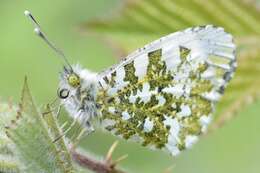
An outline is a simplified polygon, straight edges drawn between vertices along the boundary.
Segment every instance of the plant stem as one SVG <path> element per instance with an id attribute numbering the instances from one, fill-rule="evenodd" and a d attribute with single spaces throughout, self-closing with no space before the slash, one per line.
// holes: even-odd
<path id="1" fill-rule="evenodd" d="M 112 163 L 103 162 L 97 161 L 85 155 L 83 155 L 79 153 L 74 149 L 72 149 L 70 150 L 72 158 L 80 165 L 94 172 L 99 173 L 127 173 L 123 171 L 115 168 L 116 165 Z"/>

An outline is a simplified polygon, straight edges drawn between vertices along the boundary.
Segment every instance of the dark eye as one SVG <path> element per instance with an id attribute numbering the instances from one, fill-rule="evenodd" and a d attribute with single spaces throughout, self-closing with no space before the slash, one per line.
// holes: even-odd
<path id="1" fill-rule="evenodd" d="M 60 89 L 58 92 L 58 94 L 59 98 L 64 99 L 66 99 L 69 95 L 69 90 L 67 89 Z"/>

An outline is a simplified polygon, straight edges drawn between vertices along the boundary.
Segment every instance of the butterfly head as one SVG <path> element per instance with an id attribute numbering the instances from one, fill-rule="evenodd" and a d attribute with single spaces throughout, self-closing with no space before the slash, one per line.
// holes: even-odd
<path id="1" fill-rule="evenodd" d="M 74 66 L 69 67 L 71 66 L 64 67 L 63 71 L 61 72 L 58 92 L 58 96 L 65 107 L 65 108 L 69 113 L 72 117 L 77 118 L 81 122 L 88 122 L 89 118 L 94 117 L 96 114 L 96 105 L 95 103 L 97 86 L 96 73 L 91 72 L 86 69 L 82 69 L 80 65 L 72 65 Z"/>
<path id="2" fill-rule="evenodd" d="M 64 69 L 60 76 L 61 80 L 60 82 L 60 86 L 58 90 L 58 97 L 61 99 L 65 99 L 69 97 L 72 92 L 73 91 L 78 89 L 76 88 L 79 88 L 81 84 L 81 80 L 79 74 L 77 74 L 73 68 L 64 67 Z"/>

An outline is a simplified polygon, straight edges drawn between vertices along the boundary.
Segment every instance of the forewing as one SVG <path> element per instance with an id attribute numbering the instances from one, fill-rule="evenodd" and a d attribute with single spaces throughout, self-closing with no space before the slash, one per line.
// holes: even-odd
<path id="1" fill-rule="evenodd" d="M 171 34 L 149 44 L 130 55 L 116 66 L 104 72 L 99 75 L 99 83 L 98 100 L 104 128 L 110 131 L 114 134 L 122 137 L 126 139 L 133 139 L 139 141 L 144 145 L 168 150 L 171 154 L 176 155 L 182 150 L 189 147 L 197 141 L 198 135 L 205 132 L 211 118 L 216 103 L 221 97 L 228 82 L 232 77 L 236 67 L 235 46 L 231 35 L 227 33 L 221 28 L 209 25 L 209 26 L 190 28 L 183 31 Z"/>

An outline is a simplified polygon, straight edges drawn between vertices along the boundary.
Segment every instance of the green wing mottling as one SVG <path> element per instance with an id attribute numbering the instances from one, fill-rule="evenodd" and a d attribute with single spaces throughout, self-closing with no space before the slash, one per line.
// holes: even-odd
<path id="1" fill-rule="evenodd" d="M 142 143 L 142 145 L 162 149 L 166 149 L 174 155 L 178 154 L 183 149 L 188 148 L 196 141 L 198 136 L 205 131 L 214 109 L 215 102 L 222 93 L 223 88 L 229 80 L 224 80 L 224 76 L 234 71 L 233 67 L 229 72 L 215 64 L 211 64 L 207 61 L 211 54 L 204 58 L 198 57 L 200 54 L 199 50 L 188 47 L 184 44 L 166 51 L 167 45 L 150 51 L 146 51 L 130 61 L 123 62 L 121 65 L 112 70 L 101 78 L 97 101 L 100 106 L 100 112 L 102 116 L 103 127 L 114 134 L 125 139 L 135 140 Z M 204 77 L 212 71 L 217 73 L 212 77 Z M 171 55 L 175 55 L 172 59 L 168 59 Z M 168 65 L 172 62 L 176 66 Z M 205 56 L 204 51 L 200 56 Z M 217 82 L 222 80 L 222 84 Z M 211 51 L 213 56 L 215 52 Z"/>

